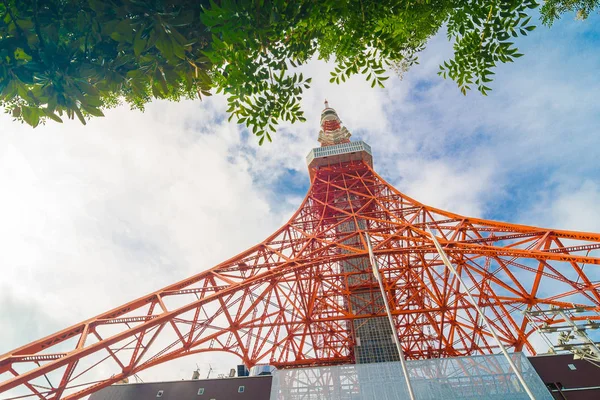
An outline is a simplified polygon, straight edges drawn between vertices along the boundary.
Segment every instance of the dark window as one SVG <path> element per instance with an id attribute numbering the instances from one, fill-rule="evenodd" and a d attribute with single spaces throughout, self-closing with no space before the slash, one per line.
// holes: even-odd
<path id="1" fill-rule="evenodd" d="M 552 392 L 553 391 L 559 391 L 563 389 L 563 385 L 559 382 L 554 382 L 552 383 L 546 383 L 546 387 Z"/>
<path id="2" fill-rule="evenodd" d="M 203 395 L 204 393 L 204 388 L 199 388 L 197 394 L 198 395 Z"/>
<path id="3" fill-rule="evenodd" d="M 159 390 L 156 395 L 156 397 L 162 397 L 164 392 L 163 390 Z"/>
<path id="4" fill-rule="evenodd" d="M 243 393 L 245 390 L 245 386 L 239 386 L 238 391 L 238 393 Z"/>

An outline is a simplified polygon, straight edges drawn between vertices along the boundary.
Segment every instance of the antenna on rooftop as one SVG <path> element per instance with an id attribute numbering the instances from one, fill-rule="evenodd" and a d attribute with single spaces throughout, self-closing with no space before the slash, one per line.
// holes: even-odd
<path id="1" fill-rule="evenodd" d="M 200 375 L 200 369 L 197 363 L 196 366 L 197 367 L 195 371 L 193 371 L 192 380 L 198 380 Z"/>
<path id="2" fill-rule="evenodd" d="M 209 369 L 208 374 L 206 379 L 209 379 L 210 375 L 210 374 L 212 371 L 213 370 L 211 364 L 209 364 Z"/>

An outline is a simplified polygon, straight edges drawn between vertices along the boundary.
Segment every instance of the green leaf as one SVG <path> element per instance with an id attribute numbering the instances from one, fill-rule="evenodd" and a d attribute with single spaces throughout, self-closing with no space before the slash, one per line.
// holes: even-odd
<path id="1" fill-rule="evenodd" d="M 22 115 L 23 119 L 26 123 L 34 128 L 38 126 L 39 122 L 40 115 L 39 114 L 39 109 L 31 107 L 22 107 Z"/>
<path id="2" fill-rule="evenodd" d="M 145 49 L 147 40 L 142 38 L 142 29 L 139 29 L 135 36 L 133 50 L 134 48 L 134 53 L 138 58 Z"/>
<path id="3" fill-rule="evenodd" d="M 79 108 L 75 107 L 73 111 L 74 111 L 80 121 L 83 125 L 86 125 L 86 121 L 84 117 Z"/>
<path id="4" fill-rule="evenodd" d="M 165 95 L 169 92 L 167 83 L 162 73 L 159 68 L 156 68 L 154 76 L 155 82 L 159 82 L 158 83 L 161 87 L 162 91 Z"/>
<path id="5" fill-rule="evenodd" d="M 179 43 L 171 36 L 172 49 L 175 56 L 183 60 L 187 59 L 186 58 L 185 54 L 185 50 L 182 44 Z"/>
<path id="6" fill-rule="evenodd" d="M 164 98 L 163 94 L 162 93 L 157 84 L 153 84 L 151 88 L 153 96 L 156 98 Z"/>
<path id="7" fill-rule="evenodd" d="M 92 96 L 99 96 L 100 93 L 98 89 L 94 86 L 85 81 L 81 80 L 78 80 L 76 84 L 81 91 L 85 94 Z"/>
<path id="8" fill-rule="evenodd" d="M 98 97 L 94 96 L 84 96 L 82 100 L 82 104 L 93 107 L 99 107 L 103 105 L 103 104 L 102 100 Z"/>
<path id="9" fill-rule="evenodd" d="M 121 33 L 115 31 L 111 33 L 110 36 L 112 39 L 118 42 L 122 42 L 126 40 L 125 39 Z"/>
<path id="10" fill-rule="evenodd" d="M 174 29 L 171 29 L 170 34 L 171 39 L 176 43 L 180 44 L 178 45 L 184 46 L 189 42 L 181 33 Z"/>
<path id="11" fill-rule="evenodd" d="M 173 59 L 173 47 L 172 42 L 165 32 L 161 30 L 157 38 L 155 45 L 158 50 L 162 53 L 165 58 L 169 59 Z"/>
<path id="12" fill-rule="evenodd" d="M 21 48 L 20 47 L 15 49 L 14 54 L 15 59 L 18 60 L 27 61 L 27 62 L 32 60 L 32 57 L 28 54 Z"/>
<path id="13" fill-rule="evenodd" d="M 60 117 L 50 110 L 49 109 L 45 109 L 45 115 L 55 121 L 61 123 L 63 123 L 63 121 Z"/>
<path id="14" fill-rule="evenodd" d="M 17 23 L 21 29 L 26 30 L 32 29 L 34 27 L 34 23 L 32 20 L 24 19 L 20 19 L 22 20 L 18 20 Z"/>
<path id="15" fill-rule="evenodd" d="M 104 117 L 104 116 L 103 112 L 99 109 L 94 107 L 83 105 L 82 104 L 82 109 L 88 113 L 94 116 L 99 117 Z"/>
<path id="16" fill-rule="evenodd" d="M 118 33 L 122 39 L 121 41 L 125 41 L 131 43 L 133 42 L 134 34 L 134 30 L 130 19 L 124 19 L 117 24 L 115 28 L 116 33 Z"/>

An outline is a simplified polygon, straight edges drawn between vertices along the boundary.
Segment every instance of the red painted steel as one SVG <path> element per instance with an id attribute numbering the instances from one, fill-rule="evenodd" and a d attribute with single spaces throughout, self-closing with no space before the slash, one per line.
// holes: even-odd
<path id="1" fill-rule="evenodd" d="M 326 165 L 312 171 L 311 188 L 297 211 L 286 224 L 261 243 L 211 269 L 0 356 L 0 393 L 24 393 L 24 398 L 77 399 L 155 365 L 187 355 L 211 351 L 224 351 L 238 355 L 248 367 L 262 361 L 283 367 L 353 363 L 354 337 L 350 320 L 385 315 L 384 311 L 366 314 L 349 306 L 349 272 L 341 272 L 340 261 L 368 257 L 363 234 L 368 230 L 374 246 L 406 357 L 412 359 L 495 353 L 499 350 L 462 291 L 456 279 L 445 269 L 425 229 L 432 228 L 507 348 L 536 354 L 530 339 L 534 329 L 522 315 L 522 310 L 576 305 L 600 310 L 599 256 L 600 234 L 547 229 L 467 217 L 423 205 L 396 190 L 362 161 Z M 345 233 L 339 227 L 352 221 L 359 230 Z M 364 287 L 374 284 L 372 280 L 364 280 Z M 548 319 L 549 325 L 560 321 Z"/>

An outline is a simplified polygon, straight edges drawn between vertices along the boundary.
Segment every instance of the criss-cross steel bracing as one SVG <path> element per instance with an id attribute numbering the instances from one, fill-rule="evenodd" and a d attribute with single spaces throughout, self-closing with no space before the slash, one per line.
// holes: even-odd
<path id="1" fill-rule="evenodd" d="M 600 234 L 548 229 L 466 217 L 423 205 L 399 192 L 374 172 L 368 162 L 357 160 L 320 165 L 311 170 L 311 188 L 299 208 L 285 225 L 258 245 L 206 271 L 0 356 L 0 398 L 77 399 L 150 367 L 187 355 L 218 350 L 238 355 L 248 367 L 264 361 L 280 367 L 355 363 L 360 321 L 386 316 L 377 296 L 377 283 L 362 265 L 368 257 L 363 233 L 370 234 L 406 358 L 417 359 L 494 353 L 498 351 L 487 326 L 483 324 L 454 277 L 443 265 L 426 229 L 432 229 L 507 349 L 536 353 L 531 337 L 535 329 L 521 313 L 526 310 L 579 306 L 600 311 Z M 543 316 L 550 325 L 559 321 Z"/>
<path id="2" fill-rule="evenodd" d="M 33 343 L 7 353 L 0 358 L 0 393 L 19 386 L 28 389 L 33 398 L 76 399 L 152 366 L 189 354 L 218 350 L 237 354 L 249 366 L 261 361 L 281 366 L 321 365 L 353 362 L 354 344 L 351 320 L 385 315 L 383 308 L 376 314 L 349 307 L 350 282 L 355 274 L 354 285 L 375 288 L 372 278 L 363 272 L 341 272 L 340 261 L 362 260 L 367 256 L 363 233 L 367 231 L 372 238 L 406 356 L 411 359 L 491 353 L 497 351 L 488 330 L 484 327 L 453 276 L 444 268 L 425 228 L 433 229 L 507 348 L 536 352 L 529 339 L 534 329 L 521 314 L 522 310 L 575 305 L 600 309 L 599 258 L 591 253 L 600 248 L 600 235 L 531 227 L 465 217 L 425 206 L 395 190 L 362 161 L 324 167 L 315 172 L 309 193 L 291 220 L 265 241 L 218 266 Z M 350 222 L 361 228 L 343 235 L 338 227 Z"/>

